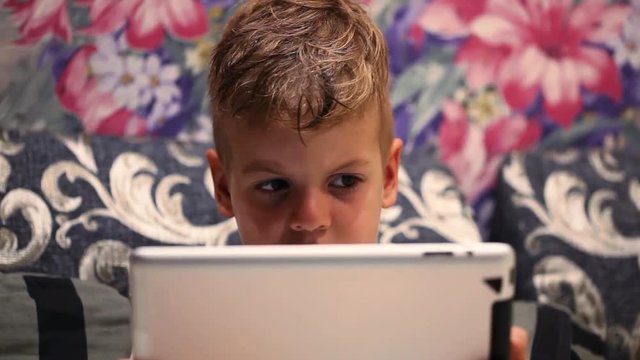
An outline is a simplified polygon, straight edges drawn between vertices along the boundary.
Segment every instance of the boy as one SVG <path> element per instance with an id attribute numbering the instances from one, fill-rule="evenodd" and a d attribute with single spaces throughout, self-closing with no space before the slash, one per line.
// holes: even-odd
<path id="1" fill-rule="evenodd" d="M 209 150 L 207 154 L 213 176 L 218 209 L 223 215 L 236 217 L 241 238 L 245 244 L 315 244 L 375 242 L 381 209 L 391 206 L 396 200 L 402 141 L 393 137 L 392 116 L 387 90 L 388 78 L 387 50 L 382 34 L 355 0 L 251 0 L 241 6 L 228 24 L 212 58 L 209 83 L 214 121 L 215 150 Z M 519 328 L 512 331 L 512 359 L 525 359 L 526 334 Z"/>

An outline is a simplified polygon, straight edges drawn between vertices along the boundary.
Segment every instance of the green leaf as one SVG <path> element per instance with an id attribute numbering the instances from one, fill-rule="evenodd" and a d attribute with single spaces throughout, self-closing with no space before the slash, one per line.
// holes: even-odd
<path id="1" fill-rule="evenodd" d="M 599 118 L 593 118 L 595 119 L 583 120 L 577 119 L 569 129 L 558 129 L 546 137 L 540 142 L 539 147 L 542 149 L 559 149 L 573 146 L 588 136 L 603 130 L 607 130 L 612 128 L 612 122 L 617 122 L 620 127 L 626 129 L 625 131 L 631 133 L 629 127 L 623 127 L 622 121 L 618 120 Z"/>
<path id="2" fill-rule="evenodd" d="M 640 124 L 633 121 L 624 121 L 622 129 L 622 135 L 626 144 L 640 144 Z"/>
<path id="3" fill-rule="evenodd" d="M 390 97 L 391 105 L 395 107 L 411 99 L 420 92 L 424 90 L 426 83 L 425 79 L 427 78 L 429 64 L 423 63 L 418 63 L 408 68 L 394 81 Z"/>
<path id="4" fill-rule="evenodd" d="M 429 124 L 442 108 L 442 104 L 446 98 L 450 97 L 453 93 L 461 84 L 464 75 L 461 69 L 453 66 L 445 67 L 434 62 L 431 66 L 440 66 L 439 70 L 431 70 L 426 74 L 427 76 L 421 78 L 424 84 L 417 101 L 415 105 L 414 117 L 409 128 L 409 133 L 407 141 L 407 147 L 411 149 L 416 138 L 421 131 Z"/>
<path id="5" fill-rule="evenodd" d="M 419 62 L 412 65 L 407 68 L 394 80 L 391 92 L 390 99 L 391 103 L 394 107 L 411 99 L 419 93 L 430 87 L 439 85 L 436 83 L 448 80 L 442 79 L 441 75 L 447 72 L 452 72 L 456 75 L 462 75 L 461 71 L 457 69 L 451 71 L 452 65 L 453 50 L 449 49 L 436 49 L 429 52 L 428 57 Z M 459 76 L 450 80 L 456 83 L 460 81 Z"/>
<path id="6" fill-rule="evenodd" d="M 165 36 L 165 40 L 162 46 L 173 62 L 177 64 L 185 65 L 185 51 L 195 44 L 195 42 L 187 42 L 176 39 L 172 37 L 167 34 L 167 36 Z"/>
<path id="7" fill-rule="evenodd" d="M 30 129 L 44 128 L 65 132 L 73 132 L 80 128 L 79 122 L 75 117 L 65 116 L 55 94 L 55 81 L 48 67 L 42 68 L 38 66 L 38 57 L 39 49 L 34 47 L 33 51 L 27 56 L 15 64 L 12 70 L 9 74 L 10 78 L 9 83 L 5 90 L 0 93 L 0 127 Z M 50 65 L 45 62 L 45 66 Z"/>
<path id="8" fill-rule="evenodd" d="M 369 15 L 374 16 L 374 20 L 380 29 L 386 29 L 391 26 L 394 20 L 394 16 L 396 11 L 399 7 L 404 6 L 409 0 L 376 0 L 374 4 L 372 4 L 371 8 L 378 8 L 374 13 Z"/>
<path id="9" fill-rule="evenodd" d="M 89 8 L 84 6 L 77 6 L 69 0 L 67 3 L 67 8 L 69 16 L 69 20 L 74 32 L 78 29 L 82 29 L 87 27 L 91 25 L 91 20 L 89 16 Z"/>

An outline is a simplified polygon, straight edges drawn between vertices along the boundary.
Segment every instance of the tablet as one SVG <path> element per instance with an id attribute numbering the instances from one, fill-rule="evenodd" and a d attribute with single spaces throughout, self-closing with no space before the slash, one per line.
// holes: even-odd
<path id="1" fill-rule="evenodd" d="M 244 360 L 256 359 L 267 360 L 344 360 L 508 359 L 512 296 L 514 291 L 514 253 L 507 245 L 494 243 L 452 244 L 405 244 L 195 247 L 142 247 L 132 251 L 130 267 L 133 354 L 136 359 L 172 360 L 199 359 Z"/>

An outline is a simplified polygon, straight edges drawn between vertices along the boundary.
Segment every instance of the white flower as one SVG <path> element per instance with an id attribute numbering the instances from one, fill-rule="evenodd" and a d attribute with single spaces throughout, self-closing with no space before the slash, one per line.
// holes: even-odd
<path id="1" fill-rule="evenodd" d="M 180 75 L 180 69 L 178 65 L 174 64 L 162 64 L 160 59 L 157 55 L 153 54 L 147 57 L 142 70 L 139 74 L 141 83 L 144 87 L 144 92 L 143 97 L 148 103 L 155 98 L 156 103 L 168 104 L 180 99 L 182 94 L 180 88 L 175 84 Z"/>
<path id="2" fill-rule="evenodd" d="M 133 110 L 148 105 L 150 100 L 144 97 L 144 93 L 145 85 L 142 78 L 138 75 L 142 72 L 144 60 L 141 57 L 133 55 L 128 55 L 120 62 L 115 64 L 121 65 L 112 75 L 103 77 L 102 82 L 105 86 L 114 86 L 113 92 L 115 100 L 121 105 Z"/>
<path id="3" fill-rule="evenodd" d="M 99 36 L 95 38 L 95 45 L 97 49 L 97 52 L 106 57 L 121 56 L 127 51 L 128 47 L 125 37 L 121 35 L 116 38 L 116 37 L 109 35 L 105 35 L 103 36 Z"/>
<path id="4" fill-rule="evenodd" d="M 213 48 L 213 43 L 209 41 L 199 41 L 196 46 L 185 50 L 185 66 L 189 69 L 195 74 L 201 73 L 202 71 L 206 70 L 209 64 L 210 55 Z"/>
<path id="5" fill-rule="evenodd" d="M 89 61 L 90 69 L 91 73 L 97 77 L 98 77 L 98 83 L 101 89 L 107 91 L 112 91 L 115 87 L 115 85 L 108 81 L 102 81 L 102 77 L 109 77 L 122 69 L 122 62 L 123 60 L 120 55 L 120 49 L 115 39 L 111 36 L 101 36 L 97 38 L 95 43 L 97 51 L 92 55 Z"/>
<path id="6" fill-rule="evenodd" d="M 153 54 L 148 56 L 140 73 L 140 81 L 143 86 L 142 99 L 147 104 L 154 101 L 149 118 L 152 128 L 154 124 L 160 124 L 166 119 L 176 115 L 180 111 L 181 107 L 180 100 L 182 96 L 181 89 L 175 84 L 180 75 L 180 69 L 178 65 L 174 64 L 162 64 L 160 59 L 157 55 Z"/>
<path id="7" fill-rule="evenodd" d="M 123 36 L 116 38 L 109 36 L 97 37 L 95 45 L 97 50 L 91 57 L 89 70 L 96 77 L 99 89 L 106 92 L 112 93 L 114 98 L 119 105 L 135 111 L 146 107 L 151 106 L 150 113 L 147 118 L 151 128 L 163 123 L 167 119 L 176 115 L 181 109 L 182 92 L 176 83 L 180 75 L 180 67 L 175 64 L 163 64 L 158 54 L 151 54 L 145 57 L 139 55 L 127 53 L 127 46 Z"/>
<path id="8" fill-rule="evenodd" d="M 181 105 L 179 101 L 173 101 L 168 103 L 164 103 L 156 101 L 153 106 L 151 112 L 147 117 L 150 129 L 156 128 L 159 126 L 163 125 L 166 120 L 178 114 L 181 109 Z"/>
<path id="9" fill-rule="evenodd" d="M 105 36 L 97 39 L 96 44 L 97 51 L 92 55 L 89 62 L 90 66 L 90 70 L 97 79 L 99 89 L 103 91 L 112 93 L 116 102 L 120 105 L 132 110 L 135 110 L 142 106 L 148 105 L 151 100 L 143 98 L 143 91 L 144 84 L 138 75 L 142 72 L 144 59 L 136 55 L 125 55 L 126 44 L 122 38 L 116 39 L 110 36 Z"/>
<path id="10" fill-rule="evenodd" d="M 632 15 L 628 17 L 623 26 L 621 38 L 614 41 L 612 45 L 614 49 L 614 59 L 618 65 L 622 65 L 628 62 L 632 67 L 632 68 L 637 70 L 640 69 L 640 13 L 632 13 Z"/>

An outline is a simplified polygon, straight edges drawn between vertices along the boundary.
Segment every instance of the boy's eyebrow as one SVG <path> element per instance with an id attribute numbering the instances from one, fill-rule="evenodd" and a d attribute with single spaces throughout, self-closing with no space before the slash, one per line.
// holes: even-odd
<path id="1" fill-rule="evenodd" d="M 254 172 L 263 172 L 276 173 L 280 173 L 280 166 L 277 162 L 268 160 L 259 160 L 252 162 L 243 168 L 241 172 L 244 174 Z"/>
<path id="2" fill-rule="evenodd" d="M 272 173 L 276 174 L 282 172 L 280 171 L 281 167 L 277 162 L 268 160 L 258 160 L 249 164 L 243 168 L 241 172 L 244 174 L 254 172 L 265 172 Z M 347 168 L 361 166 L 366 166 L 370 164 L 370 161 L 366 159 L 355 159 L 346 162 L 336 167 L 332 172 L 334 173 Z"/>
<path id="3" fill-rule="evenodd" d="M 347 168 L 353 167 L 364 166 L 362 167 L 369 165 L 370 161 L 366 159 L 356 159 L 345 162 L 344 164 L 343 164 L 335 168 L 332 172 L 335 173 Z"/>

